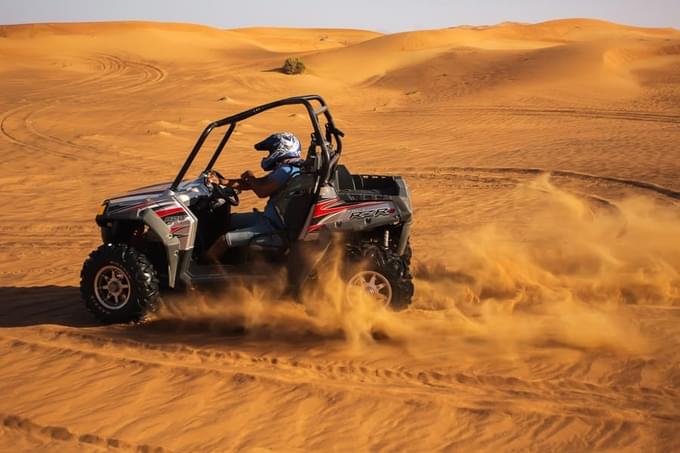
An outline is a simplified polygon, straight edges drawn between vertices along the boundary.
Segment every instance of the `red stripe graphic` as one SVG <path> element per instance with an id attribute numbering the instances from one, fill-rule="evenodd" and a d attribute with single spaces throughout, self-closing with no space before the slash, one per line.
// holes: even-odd
<path id="1" fill-rule="evenodd" d="M 307 231 L 311 233 L 318 230 L 323 226 L 325 218 L 333 214 L 352 209 L 362 208 L 384 204 L 381 201 L 345 203 L 341 199 L 337 198 L 318 203 L 315 205 L 312 217 L 312 224 L 308 227 Z"/>
<path id="2" fill-rule="evenodd" d="M 339 212 L 349 209 L 352 209 L 382 204 L 382 202 L 373 202 L 345 203 L 340 199 L 337 198 L 319 203 L 314 206 L 313 218 L 317 218 L 322 217 Z"/>
<path id="3" fill-rule="evenodd" d="M 347 206 L 335 206 L 339 201 L 341 204 L 341 200 L 337 199 L 333 199 L 318 203 L 314 206 L 313 218 L 323 217 L 324 216 L 339 212 L 348 208 Z"/>
<path id="4" fill-rule="evenodd" d="M 175 214 L 182 213 L 184 213 L 184 209 L 180 207 L 173 207 L 169 208 L 156 211 L 156 214 L 161 218 Z"/>

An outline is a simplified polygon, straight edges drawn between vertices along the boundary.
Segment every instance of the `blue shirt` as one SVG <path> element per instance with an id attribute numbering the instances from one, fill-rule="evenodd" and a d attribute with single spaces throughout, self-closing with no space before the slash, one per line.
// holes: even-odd
<path id="1" fill-rule="evenodd" d="M 265 207 L 264 215 L 273 222 L 273 224 L 280 228 L 284 227 L 274 205 L 273 199 L 277 196 L 280 191 L 286 186 L 290 179 L 300 173 L 300 169 L 299 167 L 287 164 L 283 164 L 279 166 L 268 175 L 268 179 L 274 180 L 282 187 L 276 192 L 271 195 Z"/>

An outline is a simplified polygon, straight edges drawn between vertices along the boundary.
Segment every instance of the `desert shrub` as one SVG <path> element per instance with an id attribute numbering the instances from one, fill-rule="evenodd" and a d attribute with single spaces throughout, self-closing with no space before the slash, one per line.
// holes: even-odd
<path id="1" fill-rule="evenodd" d="M 304 73 L 306 69 L 305 65 L 303 61 L 297 58 L 290 57 L 286 59 L 282 68 L 282 71 L 286 74 L 292 75 L 293 74 L 300 74 Z"/>

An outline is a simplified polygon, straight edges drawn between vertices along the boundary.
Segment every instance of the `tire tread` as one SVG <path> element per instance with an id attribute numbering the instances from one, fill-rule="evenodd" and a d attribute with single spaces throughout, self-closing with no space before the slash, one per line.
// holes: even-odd
<path id="1" fill-rule="evenodd" d="M 86 307 L 96 318 L 105 323 L 139 322 L 145 313 L 156 308 L 160 299 L 159 279 L 153 266 L 146 256 L 129 245 L 123 244 L 104 244 L 89 254 L 83 265 L 80 276 L 80 285 L 81 297 Z M 93 280 L 99 268 L 110 263 L 117 264 L 127 272 L 132 281 L 133 289 L 130 300 L 126 306 L 119 310 L 110 310 L 100 304 L 97 300 L 93 290 Z"/>

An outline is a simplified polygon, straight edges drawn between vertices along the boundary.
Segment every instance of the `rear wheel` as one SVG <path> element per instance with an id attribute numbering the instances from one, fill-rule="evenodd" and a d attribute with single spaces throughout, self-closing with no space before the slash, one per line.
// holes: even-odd
<path id="1" fill-rule="evenodd" d="M 146 311 L 155 309 L 160 299 L 159 290 L 159 281 L 155 270 L 153 266 L 144 254 L 125 244 L 104 244 L 89 255 L 82 268 L 80 289 L 82 298 L 87 308 L 100 320 L 107 323 L 119 323 L 137 321 L 143 316 Z"/>
<path id="2" fill-rule="evenodd" d="M 408 307 L 411 303 L 414 292 L 412 277 L 409 269 L 411 252 L 409 247 L 401 257 L 392 251 L 387 251 L 373 244 L 364 244 L 359 248 L 354 250 L 350 255 L 346 275 L 349 291 L 360 289 L 380 303 L 395 310 L 402 310 Z"/>

